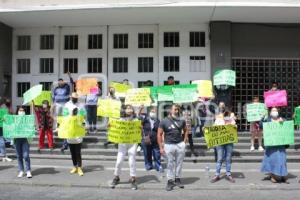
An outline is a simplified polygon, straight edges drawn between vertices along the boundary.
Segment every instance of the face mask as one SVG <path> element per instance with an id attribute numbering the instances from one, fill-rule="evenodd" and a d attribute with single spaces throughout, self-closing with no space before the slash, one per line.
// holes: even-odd
<path id="1" fill-rule="evenodd" d="M 277 118 L 279 115 L 280 114 L 276 111 L 272 111 L 270 115 L 271 115 L 272 118 Z"/>
<path id="2" fill-rule="evenodd" d="M 4 104 L 8 107 L 12 106 L 11 105 L 11 104 L 12 103 L 8 102 Z"/>
<path id="3" fill-rule="evenodd" d="M 154 112 L 150 112 L 149 115 L 151 119 L 155 119 L 156 117 L 156 113 Z"/>
<path id="4" fill-rule="evenodd" d="M 72 98 L 72 103 L 76 104 L 78 101 L 78 99 L 76 98 Z"/>
<path id="5" fill-rule="evenodd" d="M 44 108 L 48 108 L 48 105 L 47 104 L 43 104 L 42 107 Z"/>
<path id="6" fill-rule="evenodd" d="M 25 112 L 23 111 L 18 111 L 18 115 L 25 115 Z"/>
<path id="7" fill-rule="evenodd" d="M 226 121 L 229 121 L 230 119 L 230 117 L 224 117 L 225 122 Z"/>

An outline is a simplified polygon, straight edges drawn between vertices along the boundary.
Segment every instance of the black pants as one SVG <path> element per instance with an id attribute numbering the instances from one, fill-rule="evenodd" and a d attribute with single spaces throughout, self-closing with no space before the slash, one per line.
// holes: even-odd
<path id="1" fill-rule="evenodd" d="M 95 129 L 96 129 L 97 117 L 97 106 L 95 105 L 88 105 L 86 106 L 87 114 L 87 119 L 89 126 L 90 129 L 94 128 Z"/>
<path id="2" fill-rule="evenodd" d="M 78 144 L 69 144 L 69 146 L 70 150 L 73 163 L 74 166 L 77 167 L 81 167 L 82 165 L 81 150 L 81 148 L 82 144 L 80 143 Z"/>
<path id="3" fill-rule="evenodd" d="M 194 146 L 193 139 L 193 135 L 192 134 L 188 134 L 188 138 L 191 151 L 194 152 Z"/>

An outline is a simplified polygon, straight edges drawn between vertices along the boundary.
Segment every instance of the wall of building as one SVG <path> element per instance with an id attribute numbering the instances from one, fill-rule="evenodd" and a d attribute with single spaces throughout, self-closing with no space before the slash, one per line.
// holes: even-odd
<path id="1" fill-rule="evenodd" d="M 63 62 L 64 58 L 78 58 L 78 73 L 72 75 L 76 80 L 79 76 L 86 75 L 92 75 L 87 73 L 87 58 L 93 58 L 97 57 L 102 58 L 102 74 L 93 74 L 99 78 L 107 77 L 107 81 L 121 81 L 126 78 L 128 79 L 137 87 L 139 81 L 153 80 L 154 85 L 162 84 L 166 80 L 168 76 L 172 75 L 182 83 L 188 83 L 192 80 L 206 79 L 210 79 L 211 74 L 210 63 L 210 44 L 208 30 L 208 24 L 159 24 L 155 25 L 131 25 L 80 27 L 62 27 L 40 28 L 18 28 L 13 31 L 13 56 L 12 61 L 13 77 L 12 96 L 14 105 L 18 105 L 22 103 L 22 98 L 17 97 L 17 82 L 30 82 L 30 86 L 43 82 L 55 81 L 60 77 L 68 80 L 67 74 L 63 73 Z M 180 67 L 179 72 L 164 72 L 164 56 L 180 56 Z M 150 49 L 138 49 L 138 33 L 154 33 L 154 46 Z M 189 42 L 189 31 L 197 31 L 205 32 L 205 47 L 190 47 Z M 154 65 L 154 71 L 150 73 L 138 73 L 138 57 L 153 57 Z M 164 47 L 163 42 L 164 32 L 180 32 L 180 43 L 179 47 Z M 128 49 L 113 49 L 113 35 L 116 33 L 127 33 L 129 37 L 128 45 Z M 113 73 L 113 57 L 128 57 L 128 73 Z M 54 72 L 50 74 L 41 74 L 39 68 L 39 62 L 40 58 L 54 58 Z M 88 34 L 103 34 L 102 49 L 92 50 L 88 49 Z M 202 71 L 194 72 L 190 72 L 190 56 L 205 56 L 204 67 Z M 54 50 L 40 50 L 40 36 L 45 34 L 54 34 Z M 26 58 L 31 59 L 31 67 L 30 74 L 17 74 L 17 59 Z M 64 35 L 78 35 L 78 50 L 64 50 Z M 17 37 L 21 35 L 31 35 L 31 49 L 23 51 L 17 50 Z"/>
<path id="2" fill-rule="evenodd" d="M 0 23 L 0 97 L 7 96 L 5 97 L 10 97 L 11 88 L 9 84 L 9 79 L 11 75 L 11 70 L 12 54 L 12 50 L 11 46 L 12 42 L 12 29 L 4 24 Z"/>

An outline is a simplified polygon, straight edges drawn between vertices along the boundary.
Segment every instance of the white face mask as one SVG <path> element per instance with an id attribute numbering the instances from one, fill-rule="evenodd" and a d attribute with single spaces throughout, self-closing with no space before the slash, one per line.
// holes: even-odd
<path id="1" fill-rule="evenodd" d="M 18 111 L 18 115 L 25 115 L 25 112 L 23 111 Z"/>
<path id="2" fill-rule="evenodd" d="M 155 119 L 156 117 L 156 113 L 154 112 L 150 112 L 149 115 L 151 119 Z"/>
<path id="3" fill-rule="evenodd" d="M 49 106 L 47 104 L 43 104 L 42 106 L 43 108 L 47 108 Z"/>
<path id="4" fill-rule="evenodd" d="M 270 114 L 272 118 L 277 118 L 279 115 L 280 114 L 276 111 L 272 111 Z"/>

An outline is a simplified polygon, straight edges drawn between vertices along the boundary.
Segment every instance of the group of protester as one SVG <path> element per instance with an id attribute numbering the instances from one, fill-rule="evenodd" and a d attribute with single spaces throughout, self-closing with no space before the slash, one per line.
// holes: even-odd
<path id="1" fill-rule="evenodd" d="M 136 177 L 136 155 L 138 146 L 141 145 L 143 150 L 144 155 L 145 169 L 150 170 L 154 169 L 162 174 L 164 170 L 161 161 L 163 155 L 166 159 L 167 165 L 166 169 L 167 173 L 167 178 L 166 191 L 172 191 L 174 187 L 185 188 L 181 181 L 183 161 L 185 156 L 186 147 L 186 143 L 189 142 L 191 151 L 194 156 L 198 156 L 193 144 L 193 137 L 197 135 L 197 130 L 199 130 L 198 135 L 203 136 L 203 128 L 207 126 L 220 125 L 236 125 L 236 118 L 234 114 L 231 110 L 230 94 L 231 90 L 230 86 L 215 87 L 216 93 L 215 98 L 199 98 L 198 101 L 188 105 L 171 104 L 168 111 L 168 115 L 160 120 L 158 117 L 158 111 L 157 106 L 135 108 L 131 105 L 123 105 L 122 107 L 120 120 L 129 121 L 140 120 L 142 125 L 141 129 L 142 139 L 140 144 L 118 144 L 118 150 L 115 167 L 113 180 L 110 187 L 115 188 L 120 181 L 121 167 L 127 153 L 128 154 L 131 182 L 131 187 L 134 191 L 138 188 Z M 39 136 L 39 150 L 44 148 L 44 140 L 46 135 L 48 139 L 48 146 L 51 151 L 54 147 L 53 134 L 60 125 L 54 116 L 86 116 L 86 123 L 88 128 L 88 132 L 92 132 L 96 131 L 97 125 L 97 102 L 101 95 L 101 91 L 97 94 L 90 94 L 85 97 L 85 102 L 79 102 L 74 82 L 70 75 L 70 85 L 61 79 L 58 80 L 58 86 L 53 90 L 51 107 L 47 100 L 43 101 L 42 106 L 36 106 L 33 100 L 32 104 L 36 116 Z M 269 175 L 267 178 L 273 182 L 287 182 L 286 146 L 274 146 L 272 147 L 265 147 L 265 153 L 261 171 Z M 212 183 L 219 181 L 221 174 L 222 163 L 225 162 L 227 180 L 234 183 L 235 181 L 231 174 L 231 165 L 232 155 L 234 144 L 226 144 L 215 147 L 216 161 L 216 171 L 215 175 L 211 180 Z M 18 177 L 23 177 L 25 172 L 28 179 L 32 177 L 30 164 L 29 149 L 29 139 L 25 138 L 16 138 L 12 140 L 16 150 L 19 169 Z M 61 151 L 66 150 L 69 146 L 73 165 L 73 167 L 69 173 L 83 176 L 81 150 L 83 139 L 82 137 L 64 140 Z M 251 146 L 250 150 L 253 151 L 255 138 L 258 138 L 259 147 L 258 151 L 264 151 L 262 140 L 262 122 L 282 122 L 284 119 L 280 117 L 279 109 L 274 107 L 270 109 L 270 113 L 260 121 L 251 123 Z M 0 128 L 0 148 L 3 161 L 12 161 L 6 155 L 5 148 L 5 144 L 2 132 L 2 128 Z M 104 98 L 122 101 L 122 99 L 116 96 L 115 88 L 109 86 L 108 95 Z M 0 108 L 7 108 L 12 115 L 13 113 L 9 99 L 5 99 Z M 24 107 L 18 107 L 17 112 L 18 115 L 25 115 Z M 175 85 L 174 77 L 168 77 L 168 85 Z M 259 97 L 254 97 L 252 102 L 259 102 Z M 274 82 L 272 90 L 278 89 Z M 104 145 L 107 146 L 111 141 L 107 141 Z M 123 83 L 128 84 L 128 80 L 124 80 Z M 109 129 L 110 125 L 108 122 L 107 126 Z M 25 171 L 23 161 L 25 161 Z M 214 104 L 218 105 L 216 108 Z"/>

